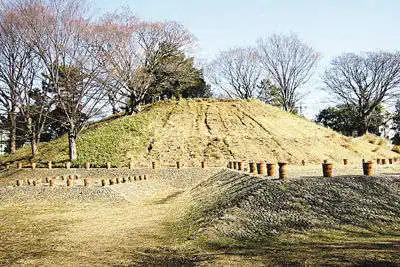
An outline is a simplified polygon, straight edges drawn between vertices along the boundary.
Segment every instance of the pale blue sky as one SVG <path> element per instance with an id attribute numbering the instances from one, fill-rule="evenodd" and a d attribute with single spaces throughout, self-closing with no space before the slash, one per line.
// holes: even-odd
<path id="1" fill-rule="evenodd" d="M 130 6 L 137 16 L 145 19 L 156 20 L 172 20 L 180 22 L 194 34 L 198 41 L 198 48 L 195 52 L 196 57 L 202 60 L 210 59 L 219 51 L 243 45 L 254 45 L 258 37 L 267 36 L 273 33 L 296 33 L 304 41 L 313 47 L 323 55 L 314 79 L 304 88 L 311 92 L 303 102 L 306 108 L 305 115 L 311 118 L 320 109 L 326 106 L 327 95 L 320 92 L 321 84 L 319 77 L 321 72 L 328 66 L 331 59 L 344 52 L 357 52 L 377 50 L 393 50 L 400 49 L 400 37 L 398 30 L 400 23 L 400 1 L 394 0 L 336 0 L 325 1 L 311 0 L 249 0 L 245 1 L 235 0 L 209 0 L 197 1 L 169 0 L 165 1 L 159 0 L 115 0 L 111 1 L 101 0 L 94 0 L 95 8 L 101 13 L 126 5 Z"/>

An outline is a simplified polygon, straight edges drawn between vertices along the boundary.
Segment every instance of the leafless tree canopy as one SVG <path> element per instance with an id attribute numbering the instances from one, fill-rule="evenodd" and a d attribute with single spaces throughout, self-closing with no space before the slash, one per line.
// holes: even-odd
<path id="1" fill-rule="evenodd" d="M 35 128 L 32 122 L 32 117 L 40 118 L 41 122 L 43 117 L 39 110 L 35 110 L 31 109 L 32 98 L 30 93 L 34 87 L 34 83 L 37 78 L 37 74 L 41 69 L 38 60 L 33 51 L 24 39 L 26 31 L 20 21 L 22 15 L 19 9 L 15 8 L 13 3 L 2 1 L 0 11 L 0 100 L 2 111 L 7 118 L 6 124 L 10 134 L 10 147 L 11 153 L 15 153 L 16 145 L 17 116 L 22 117 L 27 125 L 27 130 L 32 142 L 32 149 L 33 155 L 36 151 L 36 146 L 37 136 L 40 136 L 40 126 Z"/>
<path id="2" fill-rule="evenodd" d="M 0 105 L 10 127 L 12 153 L 15 151 L 16 116 L 23 116 L 26 123 L 26 131 L 32 133 L 32 151 L 34 156 L 36 149 L 36 143 L 40 138 L 40 132 L 44 124 L 49 111 L 57 105 L 57 114 L 63 113 L 63 119 L 57 122 L 68 131 L 70 160 L 75 160 L 77 156 L 76 140 L 79 133 L 85 126 L 89 120 L 102 112 L 105 105 L 111 102 L 114 112 L 118 112 L 118 104 L 128 106 L 127 113 L 137 112 L 137 107 L 150 97 L 149 90 L 153 87 L 161 66 L 168 72 L 172 72 L 180 78 L 179 82 L 184 83 L 187 72 L 188 60 L 183 53 L 194 44 L 194 37 L 186 28 L 175 22 L 150 22 L 137 19 L 129 9 L 119 12 L 107 14 L 95 23 L 90 18 L 90 7 L 85 0 L 5 0 L 0 2 Z M 39 119 L 39 123 L 34 123 L 33 118 Z M 40 96 L 50 101 L 39 100 Z M 161 81 L 167 83 L 168 78 Z"/>
<path id="3" fill-rule="evenodd" d="M 84 1 L 70 0 L 63 1 L 59 0 L 51 0 L 45 1 L 33 0 L 31 1 L 21 1 L 14 5 L 20 16 L 18 22 L 23 30 L 24 42 L 40 61 L 45 76 L 47 90 L 52 93 L 56 101 L 57 106 L 63 110 L 66 120 L 61 122 L 68 131 L 70 150 L 70 159 L 74 161 L 77 157 L 76 138 L 86 124 L 87 120 L 97 115 L 105 104 L 104 97 L 105 97 L 104 82 L 107 74 L 97 56 L 99 52 L 99 43 L 97 29 L 86 16 L 87 8 Z"/>
<path id="4" fill-rule="evenodd" d="M 290 111 L 294 111 L 297 103 L 301 95 L 299 93 L 299 88 L 303 85 L 308 82 L 320 56 L 315 50 L 303 42 L 295 35 L 291 35 L 287 36 L 283 35 L 273 35 L 266 39 L 261 39 L 258 41 L 260 54 L 261 64 L 269 75 L 271 80 L 279 87 L 284 110 Z"/>
<path id="5" fill-rule="evenodd" d="M 360 134 L 365 133 L 368 127 L 369 116 L 378 105 L 387 100 L 395 97 L 399 95 L 400 76 L 400 53 L 378 52 L 371 52 L 359 55 L 351 53 L 345 54 L 334 59 L 331 63 L 331 67 L 324 74 L 323 79 L 329 92 L 334 94 L 339 101 L 350 106 L 356 107 L 360 121 Z"/>
<path id="6" fill-rule="evenodd" d="M 108 83 L 111 83 L 114 90 L 109 91 L 114 101 L 127 106 L 127 113 L 133 113 L 137 111 L 136 107 L 143 102 L 149 91 L 155 79 L 153 75 L 154 70 L 162 63 L 165 58 L 175 56 L 175 53 L 188 50 L 194 43 L 194 38 L 192 34 L 180 24 L 173 22 L 149 22 L 137 19 L 129 9 L 121 13 L 110 13 L 105 15 L 101 20 L 98 26 L 102 35 L 103 41 L 102 60 L 110 75 Z"/>
<path id="7" fill-rule="evenodd" d="M 209 79 L 210 79 L 211 83 L 223 90 L 229 97 L 246 99 L 255 97 L 258 89 L 257 85 L 260 81 L 261 71 L 258 54 L 256 50 L 252 48 L 237 48 L 226 51 L 220 53 L 215 60 L 212 61 L 207 70 Z"/>

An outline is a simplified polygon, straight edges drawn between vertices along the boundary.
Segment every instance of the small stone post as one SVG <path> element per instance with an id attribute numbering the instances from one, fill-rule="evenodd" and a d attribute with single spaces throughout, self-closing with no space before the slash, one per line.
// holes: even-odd
<path id="1" fill-rule="evenodd" d="M 344 165 L 348 165 L 348 159 L 343 159 L 343 163 Z"/>
<path id="2" fill-rule="evenodd" d="M 381 159 L 381 161 L 382 165 L 386 165 L 386 159 Z"/>
<path id="3" fill-rule="evenodd" d="M 48 161 L 47 163 L 47 167 L 48 169 L 52 169 L 52 161 Z"/>
<path id="4" fill-rule="evenodd" d="M 106 168 L 109 169 L 111 169 L 111 163 L 109 162 L 106 163 Z"/>
<path id="5" fill-rule="evenodd" d="M 377 158 L 379 159 L 376 159 L 376 162 L 379 166 L 381 163 L 381 159 Z"/>
<path id="6" fill-rule="evenodd" d="M 36 169 L 36 163 L 34 162 L 31 163 L 31 168 L 34 169 Z"/>
<path id="7" fill-rule="evenodd" d="M 22 162 L 17 162 L 17 169 L 22 169 Z"/>
<path id="8" fill-rule="evenodd" d="M 21 186 L 22 185 L 22 181 L 21 180 L 17 180 L 16 183 L 17 186 Z"/>
<path id="9" fill-rule="evenodd" d="M 203 161 L 201 163 L 201 168 L 204 169 L 206 168 L 206 163 L 207 162 Z"/>
<path id="10" fill-rule="evenodd" d="M 389 164 L 393 164 L 393 159 L 391 158 L 388 159 Z"/>
<path id="11" fill-rule="evenodd" d="M 71 167 L 71 162 L 67 161 L 65 164 L 66 169 L 70 169 Z"/>
<path id="12" fill-rule="evenodd" d="M 86 170 L 90 169 L 90 163 L 89 162 L 85 162 L 85 166 L 84 166 Z"/>

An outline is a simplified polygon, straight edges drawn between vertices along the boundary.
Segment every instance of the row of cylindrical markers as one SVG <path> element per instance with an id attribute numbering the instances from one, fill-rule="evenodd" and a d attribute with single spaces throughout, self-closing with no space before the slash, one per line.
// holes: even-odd
<path id="1" fill-rule="evenodd" d="M 38 165 L 34 162 L 33 162 L 26 166 L 27 168 L 36 169 Z M 90 162 L 85 162 L 83 167 L 87 170 L 93 167 Z M 178 170 L 182 167 L 182 163 L 180 161 L 176 161 L 175 165 Z M 24 166 L 22 162 L 17 162 L 16 165 L 17 169 L 22 169 Z M 64 168 L 69 169 L 71 168 L 71 162 L 65 162 Z M 52 169 L 53 165 L 51 161 L 48 161 L 46 164 L 48 169 Z M 151 167 L 152 165 L 152 169 L 157 169 L 158 167 L 158 163 L 154 161 L 153 161 Z M 206 169 L 206 163 L 207 162 L 203 161 L 200 163 L 200 167 L 204 169 L 205 167 Z M 107 161 L 106 165 L 105 165 L 107 169 L 111 169 L 111 163 Z M 130 161 L 129 165 L 129 169 L 133 169 L 134 167 L 134 163 Z M 4 165 L 7 170 L 10 166 L 9 164 Z"/>
<path id="2" fill-rule="evenodd" d="M 265 163 L 261 163 L 249 162 L 248 169 L 244 167 L 244 163 L 241 161 L 231 161 L 227 163 L 227 168 L 232 169 L 240 171 L 247 171 L 247 169 L 250 173 L 255 174 L 263 175 L 267 174 L 267 176 L 275 176 L 276 164 Z M 279 164 L 278 162 L 279 170 L 279 179 L 283 180 L 287 179 L 287 163 L 285 162 L 280 162 Z"/>
<path id="3" fill-rule="evenodd" d="M 241 161 L 231 161 L 227 163 L 227 168 L 236 170 L 241 171 L 249 171 L 249 173 L 254 174 L 271 176 L 275 176 L 275 168 L 276 164 L 258 162 L 260 163 L 249 162 L 248 169 L 244 167 L 244 163 Z M 326 159 L 322 164 L 322 171 L 323 177 L 333 177 L 333 164 L 328 162 Z M 363 174 L 367 176 L 373 176 L 373 161 L 365 161 L 364 159 L 362 164 L 363 170 Z M 278 163 L 279 169 L 279 179 L 286 180 L 287 178 L 287 163 L 282 162 Z M 348 160 L 344 160 L 344 165 L 348 164 Z"/>
<path id="4" fill-rule="evenodd" d="M 101 179 L 101 184 L 102 186 L 111 185 L 130 182 L 135 181 L 147 180 L 147 175 L 138 175 L 140 176 L 136 176 L 125 178 L 125 177 L 121 179 L 119 178 L 112 179 L 108 179 L 108 183 L 106 179 Z M 70 187 L 74 185 L 74 180 L 78 180 L 79 176 L 75 175 L 77 176 L 69 175 L 71 176 L 66 177 L 66 183 L 67 187 Z M 39 181 L 35 180 L 27 179 L 25 182 L 28 185 L 36 186 L 39 185 Z M 54 186 L 55 180 L 57 179 L 49 178 L 45 178 L 46 183 L 50 186 Z M 83 185 L 85 186 L 89 186 L 89 180 L 90 179 L 87 178 L 83 179 Z M 24 180 L 17 179 L 16 184 L 18 186 L 22 186 L 24 183 Z M 62 180 L 64 181 L 64 176 L 62 176 Z"/>
<path id="5" fill-rule="evenodd" d="M 387 159 L 383 158 L 379 158 L 375 160 L 377 164 L 379 164 L 384 165 L 388 163 L 391 164 L 398 161 L 398 159 L 396 158 L 391 158 Z M 34 170 L 37 166 L 38 165 L 34 162 L 33 162 L 26 166 Z M 89 162 L 85 162 L 84 164 L 84 168 L 89 169 L 94 166 Z M 178 170 L 182 167 L 182 163 L 180 161 L 176 161 L 175 165 Z M 46 164 L 48 169 L 52 169 L 53 165 L 52 161 L 48 161 Z M 152 169 L 154 169 L 158 168 L 158 163 L 154 161 L 153 161 L 151 165 Z M 23 168 L 23 166 L 22 162 L 18 162 L 17 161 L 16 166 L 19 170 Z M 71 168 L 71 162 L 65 162 L 64 168 L 69 169 Z M 241 161 L 232 161 L 232 164 L 235 164 L 243 166 L 243 162 Z M 205 161 L 201 161 L 201 165 L 200 163 L 201 168 L 206 168 L 206 163 Z M 134 163 L 130 161 L 129 165 L 129 169 L 133 169 L 134 167 Z M 105 166 L 106 166 L 107 169 L 111 169 L 111 163 L 107 162 Z M 343 159 L 343 163 L 344 165 L 348 165 L 348 159 Z M 306 165 L 306 161 L 302 159 L 302 165 Z M 10 164 L 6 164 L 4 167 L 9 168 Z M 324 163 L 326 163 L 325 161 L 324 159 Z"/>

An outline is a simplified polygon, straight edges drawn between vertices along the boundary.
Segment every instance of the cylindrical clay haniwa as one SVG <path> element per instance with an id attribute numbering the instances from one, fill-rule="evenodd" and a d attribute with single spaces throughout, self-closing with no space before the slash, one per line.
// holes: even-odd
<path id="1" fill-rule="evenodd" d="M 277 165 L 270 163 L 268 163 L 267 166 L 267 174 L 270 178 L 271 177 L 275 175 L 275 166 Z"/>
<path id="2" fill-rule="evenodd" d="M 287 163 L 285 162 L 281 162 L 277 164 L 279 165 L 279 179 L 281 179 L 285 181 L 287 180 Z"/>
<path id="3" fill-rule="evenodd" d="M 333 164 L 331 163 L 324 163 L 326 164 L 322 164 L 323 172 L 323 177 L 332 177 Z"/>
<path id="4" fill-rule="evenodd" d="M 363 174 L 367 176 L 372 176 L 373 174 L 373 163 L 372 161 L 368 161 L 368 162 L 363 163 Z"/>
<path id="5" fill-rule="evenodd" d="M 257 173 L 260 175 L 264 175 L 265 173 L 265 165 L 266 167 L 265 163 L 259 162 L 261 163 L 257 163 Z"/>
<path id="6" fill-rule="evenodd" d="M 250 162 L 249 165 L 249 169 L 250 173 L 256 173 L 257 171 L 256 167 L 256 163 L 252 162 Z"/>

